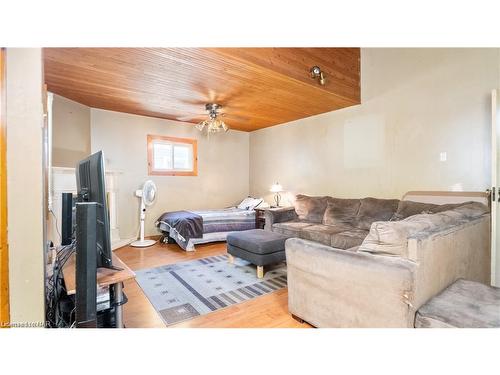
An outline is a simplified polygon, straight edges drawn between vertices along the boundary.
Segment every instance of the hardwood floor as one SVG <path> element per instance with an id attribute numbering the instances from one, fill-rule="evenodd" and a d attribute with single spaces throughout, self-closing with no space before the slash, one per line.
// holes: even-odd
<path id="1" fill-rule="evenodd" d="M 292 328 L 305 328 L 310 326 L 305 323 L 299 323 L 288 314 L 287 301 L 288 296 L 286 288 L 264 296 L 255 298 L 249 301 L 235 305 L 171 326 L 172 327 L 247 328 L 271 328 L 275 327 Z M 116 255 L 133 270 L 148 268 L 222 254 L 226 254 L 226 243 L 221 243 L 198 245 L 195 252 L 186 252 L 176 245 L 158 244 L 151 247 L 142 249 L 127 246 L 115 251 Z M 124 307 L 124 321 L 127 328 L 158 328 L 165 327 L 165 325 L 135 280 L 130 280 L 125 283 L 124 290 L 129 300 Z"/>

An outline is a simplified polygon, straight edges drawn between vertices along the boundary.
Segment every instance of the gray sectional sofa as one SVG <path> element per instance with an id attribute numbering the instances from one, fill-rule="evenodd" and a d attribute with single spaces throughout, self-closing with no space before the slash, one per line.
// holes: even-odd
<path id="1" fill-rule="evenodd" d="M 266 229 L 291 236 L 286 242 L 286 253 L 288 272 L 289 312 L 317 327 L 414 327 L 415 312 L 426 302 L 458 279 L 463 278 L 488 284 L 490 280 L 490 263 L 489 234 L 490 220 L 488 207 L 481 203 L 469 202 L 442 205 L 418 202 L 369 198 L 359 199 L 341 199 L 330 197 L 312 197 L 298 195 L 293 208 L 266 211 Z"/>
<path id="2" fill-rule="evenodd" d="M 283 234 L 313 241 L 337 248 L 346 249 L 361 245 L 368 233 L 372 222 L 389 220 L 397 210 L 399 201 L 395 199 L 378 199 L 374 198 L 354 199 L 343 199 L 328 197 L 311 197 L 297 194 L 294 206 L 280 210 L 272 210 L 266 211 L 266 229 Z"/>

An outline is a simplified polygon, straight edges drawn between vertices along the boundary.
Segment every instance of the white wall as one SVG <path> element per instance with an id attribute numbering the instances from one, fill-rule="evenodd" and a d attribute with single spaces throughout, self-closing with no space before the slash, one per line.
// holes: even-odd
<path id="1" fill-rule="evenodd" d="M 19 49 L 8 48 L 7 53 L 6 75 L 7 87 L 7 98 L 6 102 L 7 112 L 7 169 L 8 215 L 9 269 L 10 305 L 10 317 L 12 323 L 20 323 L 41 322 L 45 321 L 44 305 L 43 208 L 42 131 L 43 119 L 42 92 L 42 69 L 41 48 Z"/>
<path id="2" fill-rule="evenodd" d="M 78 162 L 88 156 L 91 148 L 90 143 L 90 108 L 86 106 L 66 98 L 54 94 L 53 106 L 52 135 L 52 165 L 59 167 L 70 167 L 74 168 Z"/>
<path id="3" fill-rule="evenodd" d="M 250 134 L 250 193 L 254 195 L 267 195 L 268 201 L 272 199 L 269 188 L 273 182 L 279 181 L 285 190 L 316 195 L 326 194 L 341 197 L 400 197 L 408 190 L 460 190 L 483 191 L 490 186 L 490 91 L 499 85 L 499 49 L 361 49 L 361 82 L 362 104 L 348 108 L 257 131 Z M 440 152 L 447 152 L 447 161 L 440 162 Z"/>
<path id="4" fill-rule="evenodd" d="M 264 195 L 271 204 L 273 196 L 268 191 L 271 184 L 278 181 L 289 191 L 318 195 L 327 194 L 342 197 L 358 197 L 369 196 L 399 198 L 408 190 L 459 190 L 482 191 L 490 186 L 490 90 L 500 86 L 500 62 L 498 49 L 361 49 L 361 84 L 362 104 L 250 133 L 232 132 L 206 139 L 190 124 L 88 108 L 75 103 L 77 121 L 84 119 L 86 111 L 90 111 L 91 147 L 92 152 L 104 149 L 108 168 L 122 171 L 118 204 L 121 238 L 135 237 L 138 225 L 138 200 L 132 194 L 147 177 L 153 179 L 159 186 L 159 199 L 148 215 L 147 234 L 155 234 L 154 221 L 162 211 L 221 207 L 233 204 L 249 193 L 256 196 Z M 197 138 L 199 142 L 199 177 L 148 177 L 147 172 L 146 134 L 168 135 Z M 446 152 L 447 161 L 440 161 L 441 152 Z M 64 105 L 72 102 L 58 101 Z"/>
<path id="5" fill-rule="evenodd" d="M 158 200 L 148 211 L 146 229 L 146 235 L 153 235 L 158 233 L 153 223 L 165 211 L 192 209 L 219 208 L 234 205 L 248 195 L 249 185 L 249 133 L 235 131 L 211 136 L 209 139 L 190 124 L 91 108 L 91 143 L 92 153 L 103 149 L 106 160 L 106 168 L 123 172 L 118 179 L 118 210 L 120 233 L 121 238 L 132 238 L 138 233 L 139 199 L 134 197 L 135 190 L 139 188 L 145 180 L 152 179 L 158 186 Z M 148 176 L 147 153 L 147 134 L 194 138 L 198 139 L 198 176 Z"/>

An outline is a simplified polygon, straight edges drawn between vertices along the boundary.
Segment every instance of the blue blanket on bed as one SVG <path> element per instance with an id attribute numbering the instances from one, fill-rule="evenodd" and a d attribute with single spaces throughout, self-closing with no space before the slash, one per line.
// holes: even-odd
<path id="1" fill-rule="evenodd" d="M 166 223 L 173 228 L 187 241 L 192 238 L 203 238 L 203 218 L 199 215 L 195 213 L 187 211 L 174 211 L 172 212 L 167 212 L 160 216 L 160 218 L 156 221 L 159 223 Z"/>

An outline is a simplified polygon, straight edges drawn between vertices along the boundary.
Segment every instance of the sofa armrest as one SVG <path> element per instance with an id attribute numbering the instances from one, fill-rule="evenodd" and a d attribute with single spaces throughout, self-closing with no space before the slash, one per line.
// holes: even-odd
<path id="1" fill-rule="evenodd" d="M 264 214 L 265 216 L 265 225 L 264 229 L 267 230 L 272 231 L 272 225 L 275 223 L 285 222 L 293 220 L 298 218 L 296 213 L 294 207 L 287 207 L 285 208 L 275 209 L 269 210 L 265 210 Z"/>
<path id="2" fill-rule="evenodd" d="M 393 257 L 388 257 L 337 249 L 314 242 L 296 238 L 286 240 L 286 256 L 288 271 L 289 310 L 293 314 L 318 327 L 413 327 L 414 316 L 415 312 L 412 306 L 413 295 L 415 286 L 415 272 L 417 265 L 409 260 Z"/>
<path id="3" fill-rule="evenodd" d="M 490 220 L 490 214 L 469 220 L 457 225 L 432 233 L 426 233 L 408 238 L 408 248 L 409 258 L 419 265 L 416 274 L 416 289 L 414 297 L 414 305 L 417 309 L 433 297 L 441 292 L 454 282 L 460 278 L 489 285 L 491 281 Z"/>

